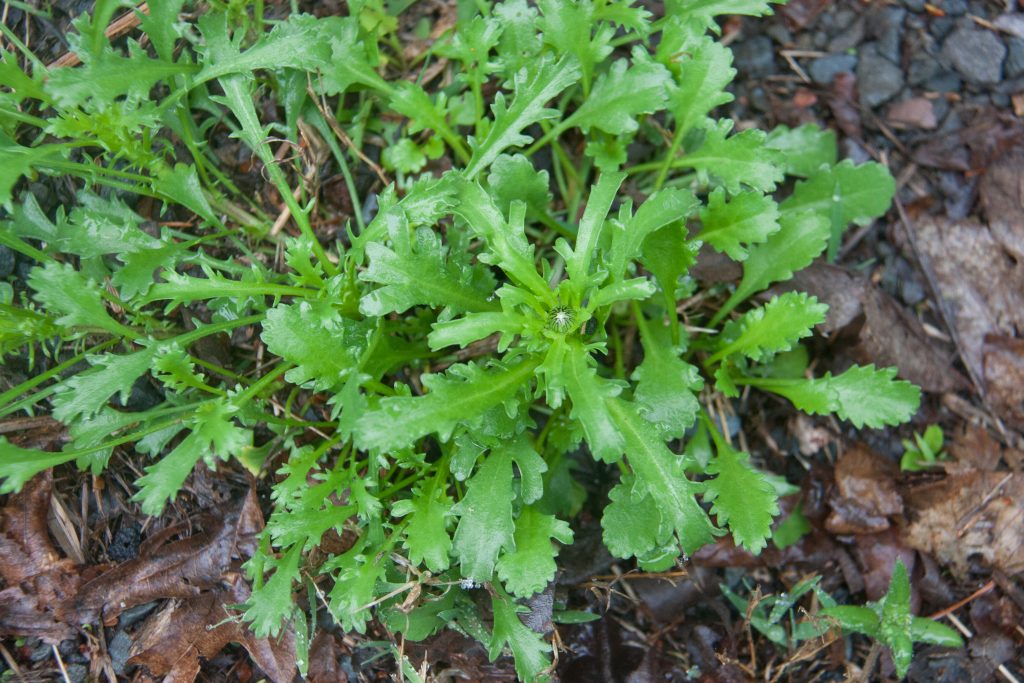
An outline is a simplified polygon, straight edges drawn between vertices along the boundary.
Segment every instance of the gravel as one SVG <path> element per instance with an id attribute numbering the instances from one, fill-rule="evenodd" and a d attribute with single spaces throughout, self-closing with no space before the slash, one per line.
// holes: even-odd
<path id="1" fill-rule="evenodd" d="M 895 63 L 899 63 L 900 55 L 900 46 L 902 25 L 907 13 L 906 10 L 896 7 L 882 7 L 868 14 L 867 21 L 867 28 L 871 36 L 876 38 L 879 52 L 883 56 Z"/>
<path id="2" fill-rule="evenodd" d="M 1003 61 L 1007 53 L 1007 47 L 990 31 L 977 29 L 967 26 L 960 26 L 947 37 L 943 44 L 942 55 L 964 78 L 969 83 L 977 85 L 996 84 L 1002 79 Z"/>
<path id="3" fill-rule="evenodd" d="M 1008 47 L 1008 54 L 1004 65 L 1005 75 L 1006 79 L 1012 79 L 1024 74 L 1024 38 L 1012 37 L 1006 40 Z"/>
<path id="4" fill-rule="evenodd" d="M 879 54 L 877 44 L 869 43 L 862 48 L 857 71 L 857 78 L 860 95 L 860 100 L 862 107 L 873 108 L 890 100 L 901 91 L 904 85 L 903 71 L 894 63 Z"/>
<path id="5" fill-rule="evenodd" d="M 842 73 L 853 73 L 859 59 L 854 55 L 839 53 L 841 54 L 832 54 L 815 59 L 809 64 L 808 73 L 814 82 L 824 85 L 830 85 L 837 74 Z"/>
<path id="6" fill-rule="evenodd" d="M 732 46 L 736 67 L 750 77 L 756 78 L 770 75 L 776 72 L 775 55 L 771 39 L 763 34 L 749 39 L 736 42 Z"/>

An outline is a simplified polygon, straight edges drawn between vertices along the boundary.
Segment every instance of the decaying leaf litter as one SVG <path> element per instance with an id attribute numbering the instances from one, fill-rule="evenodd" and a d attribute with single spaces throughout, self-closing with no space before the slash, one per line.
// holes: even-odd
<path id="1" fill-rule="evenodd" d="M 824 323 L 819 360 L 839 367 L 853 359 L 885 366 L 910 362 L 906 376 L 934 394 L 918 422 L 949 425 L 952 458 L 941 475 L 905 476 L 892 468 L 900 439 L 891 430 L 871 436 L 867 447 L 851 443 L 837 424 L 813 418 L 803 429 L 825 430 L 812 444 L 827 443 L 794 473 L 787 444 L 795 434 L 784 428 L 793 414 L 783 402 L 746 400 L 722 410 L 752 411 L 759 419 L 734 438 L 762 443 L 769 462 L 802 485 L 801 508 L 811 533 L 776 554 L 773 548 L 758 559 L 723 542 L 702 551 L 693 562 L 666 599 L 663 579 L 618 574 L 622 568 L 584 558 L 581 578 L 569 587 L 573 603 L 599 610 L 614 601 L 613 611 L 597 625 L 558 629 L 568 647 L 561 664 L 565 679 L 618 680 L 628 675 L 652 678 L 695 663 L 707 680 L 742 680 L 764 670 L 785 674 L 774 650 L 719 596 L 717 567 L 751 567 L 748 581 L 762 583 L 762 595 L 792 585 L 805 571 L 825 573 L 831 589 L 878 599 L 884 593 L 895 557 L 901 558 L 915 578 L 915 601 L 942 608 L 977 594 L 957 612 L 974 639 L 965 655 L 928 658 L 916 680 L 932 680 L 939 668 L 997 678 L 1019 649 L 1020 588 L 1012 576 L 1020 570 L 1020 527 L 1019 446 L 1014 425 L 1019 425 L 1019 384 L 1009 381 L 1021 361 L 1012 304 L 1021 239 L 1014 211 L 1013 158 L 975 150 L 967 132 L 961 170 L 980 171 L 983 211 L 967 210 L 982 220 L 966 223 L 953 211 L 934 219 L 929 202 L 910 200 L 844 257 L 847 267 L 875 240 L 894 245 L 933 288 L 925 308 L 914 310 L 855 275 L 850 287 L 826 293 L 842 275 L 824 276 L 820 298 L 849 313 Z M 100 622 L 111 595 L 123 598 L 105 614 L 114 615 L 135 601 L 177 597 L 183 606 L 163 605 L 136 633 L 134 656 L 157 676 L 173 667 L 145 649 L 152 629 L 167 628 L 175 611 L 211 624 L 224 620 L 212 599 L 242 591 L 229 564 L 204 568 L 205 548 L 240 548 L 257 528 L 201 534 L 188 550 L 159 553 L 161 534 L 145 528 L 146 547 L 138 549 L 142 563 L 129 562 L 94 577 L 56 550 L 41 523 L 46 480 L 18 495 L 34 495 L 37 501 L 20 505 L 4 535 L 25 561 L 4 582 L 32 585 L 49 603 L 12 616 L 66 642 L 68 623 L 84 615 Z M 224 643 L 240 638 L 258 666 L 273 679 L 289 670 L 288 660 L 267 659 L 267 643 L 244 642 L 245 634 L 235 631 L 208 638 L 184 657 L 183 672 L 200 656 L 209 660 Z M 865 660 L 841 651 L 836 641 L 820 650 L 795 651 L 789 676 L 811 676 Z M 344 665 L 318 664 L 326 677 L 358 676 L 352 643 L 319 634 L 312 652 Z M 431 662 L 444 662 L 444 649 L 481 680 L 498 675 L 486 666 L 486 653 L 461 642 L 422 651 Z M 252 501 L 246 485 L 216 483 L 216 474 L 196 483 L 196 501 L 228 498 L 243 511 Z M 189 588 L 160 579 L 160 566 L 186 564 Z M 154 574 L 151 591 L 121 585 L 120 578 Z M 80 481 L 57 479 L 66 501 L 80 496 Z M 82 530 L 56 521 L 54 537 L 67 543 Z M 84 651 L 97 672 L 104 668 L 102 643 Z M 994 249 L 1006 255 L 995 279 L 985 261 Z M 175 619 L 176 639 L 192 643 L 187 619 Z M 680 606 L 669 619 L 653 617 L 666 601 Z M 1000 162 L 1002 185 L 984 188 Z M 224 547 L 212 540 L 237 531 L 241 535 Z M 71 517 L 66 503 L 53 511 L 54 520 Z M 861 150 L 878 152 L 872 139 L 861 140 Z M 743 586 L 734 572 L 723 575 L 735 588 Z M 238 664 L 216 659 L 226 672 Z M 898 152 L 881 147 L 902 164 Z M 181 510 L 182 520 L 199 510 Z M 868 113 L 863 128 L 874 130 Z M 947 520 L 958 520 L 953 535 Z M 617 653 L 611 662 L 601 652 Z"/>

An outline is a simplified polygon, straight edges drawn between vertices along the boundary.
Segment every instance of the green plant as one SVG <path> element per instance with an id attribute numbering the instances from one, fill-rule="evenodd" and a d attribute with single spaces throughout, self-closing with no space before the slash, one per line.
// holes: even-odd
<path id="1" fill-rule="evenodd" d="M 804 596 L 813 595 L 821 606 L 828 608 L 836 606 L 836 602 L 829 594 L 819 587 L 820 576 L 811 576 L 796 583 L 791 590 L 780 594 L 746 599 L 732 591 L 727 585 L 723 584 L 719 587 L 731 604 L 749 621 L 750 625 L 773 643 L 784 648 L 792 648 L 803 641 L 822 636 L 828 629 L 828 624 L 825 620 L 813 617 L 797 620 L 795 612 L 796 605 Z"/>
<path id="2" fill-rule="evenodd" d="M 733 398 L 746 386 L 777 394 L 811 414 L 834 414 L 860 428 L 898 424 L 916 412 L 919 389 L 872 365 L 811 378 L 799 344 L 825 316 L 826 306 L 797 291 L 750 301 L 837 245 L 844 229 L 885 213 L 895 185 L 884 166 L 837 161 L 834 134 L 812 128 L 733 131 L 733 121 L 708 116 L 730 100 L 731 53 L 709 35 L 719 14 L 764 15 L 771 7 L 761 0 L 670 2 L 659 20 L 627 1 L 477 3 L 450 34 L 418 57 L 404 54 L 384 3 L 352 2 L 350 17 L 291 16 L 282 22 L 216 5 L 192 23 L 179 20 L 183 0 L 152 3 L 140 26 L 149 41 L 115 49 L 103 32 L 120 3 L 107 0 L 77 21 L 73 45 L 82 67 L 49 70 L 15 38 L 22 54 L 0 54 L 0 199 L 9 210 L 0 241 L 38 263 L 23 288 L 0 306 L 1 351 L 8 354 L 58 339 L 76 343 L 75 353 L 0 395 L 0 415 L 47 409 L 69 429 L 66 449 L 47 453 L 0 440 L 2 491 L 14 491 L 38 472 L 70 461 L 101 474 L 115 448 L 129 445 L 149 460 L 136 497 L 145 513 L 159 515 L 201 460 L 213 467 L 232 458 L 256 475 L 272 477 L 272 509 L 258 553 L 246 565 L 255 587 L 243 615 L 258 634 L 278 633 L 287 619 L 306 629 L 292 591 L 328 576 L 327 607 L 344 628 L 362 632 L 373 616 L 413 641 L 449 625 L 486 642 L 492 658 L 509 649 L 524 680 L 544 677 L 551 647 L 519 620 L 519 602 L 555 579 L 558 544 L 567 544 L 585 492 L 572 476 L 580 446 L 618 475 L 601 519 L 607 546 L 616 555 L 657 571 L 726 533 L 755 554 L 767 544 L 779 494 L 772 480 L 726 439 L 700 399 L 715 390 Z M 317 163 L 275 153 L 272 142 L 318 139 L 343 178 L 355 219 L 336 240 L 319 233 Z M 226 131 L 249 150 L 284 205 L 277 217 L 237 186 L 210 142 Z M 699 286 L 688 274 L 703 243 L 743 264 L 738 286 L 702 292 L 718 310 L 681 305 Z M 370 220 L 353 171 L 371 142 L 385 145 L 383 164 L 396 173 Z M 74 178 L 76 205 L 49 214 L 19 182 L 36 174 Z M 121 409 L 139 381 L 156 383 L 164 400 L 139 412 Z M 355 542 L 314 567 L 309 554 L 329 533 L 345 531 Z M 430 93 L 418 79 L 434 59 L 446 59 L 452 81 Z M 229 360 L 212 359 L 197 342 L 227 334 L 238 344 Z M 155 231 L 136 198 L 148 197 L 171 218 Z M 488 589 L 494 620 L 482 622 L 470 592 Z M 665 146 L 664 157 L 633 162 L 630 150 Z M 296 234 L 285 238 L 270 227 L 291 220 Z M 426 164 L 443 156 L 450 169 L 440 174 Z"/>
<path id="3" fill-rule="evenodd" d="M 949 647 L 960 647 L 963 641 L 953 629 L 931 619 L 913 616 L 910 606 L 910 585 L 906 569 L 901 560 L 896 561 L 887 593 L 880 601 L 863 606 L 831 606 L 820 611 L 821 616 L 832 619 L 845 630 L 866 635 L 890 649 L 898 677 L 905 676 L 912 660 L 914 643 L 918 642 Z"/>
<path id="4" fill-rule="evenodd" d="M 905 450 L 900 462 L 900 466 L 903 471 L 921 471 L 938 464 L 942 461 L 947 459 L 948 455 L 943 451 L 944 437 L 942 430 L 938 425 L 929 425 L 923 435 L 915 432 L 913 442 L 906 439 L 902 440 L 902 444 Z"/>

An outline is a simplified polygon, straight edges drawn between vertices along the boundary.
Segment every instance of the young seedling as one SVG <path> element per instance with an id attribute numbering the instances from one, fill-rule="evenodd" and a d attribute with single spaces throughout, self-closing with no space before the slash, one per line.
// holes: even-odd
<path id="1" fill-rule="evenodd" d="M 897 674 L 900 678 L 906 675 L 912 661 L 914 643 L 923 643 L 948 647 L 960 647 L 962 643 L 960 636 L 951 628 L 928 618 L 914 616 L 910 610 L 910 585 L 906 569 L 901 560 L 897 560 L 887 593 L 880 601 L 863 606 L 835 606 L 821 610 L 821 615 L 835 620 L 836 624 L 846 631 L 864 634 L 888 648 L 892 656 Z"/>
<path id="2" fill-rule="evenodd" d="M 900 462 L 900 466 L 903 471 L 921 471 L 937 465 L 942 461 L 947 459 L 948 455 L 942 450 L 944 443 L 944 436 L 941 428 L 937 425 L 930 425 L 923 434 L 915 432 L 913 442 L 906 439 L 902 440 L 902 444 L 905 450 Z"/>

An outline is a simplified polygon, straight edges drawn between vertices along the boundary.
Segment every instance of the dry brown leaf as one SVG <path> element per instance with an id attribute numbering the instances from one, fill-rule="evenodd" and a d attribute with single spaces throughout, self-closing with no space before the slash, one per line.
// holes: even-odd
<path id="1" fill-rule="evenodd" d="M 869 600 L 879 600 L 884 596 L 891 582 L 892 572 L 897 559 L 902 560 L 910 576 L 913 576 L 916 564 L 916 552 L 902 543 L 898 532 L 894 527 L 877 534 L 864 534 L 855 536 L 855 549 L 861 568 L 865 592 Z M 916 590 L 913 593 L 913 607 L 912 611 L 916 611 L 919 600 Z"/>
<path id="2" fill-rule="evenodd" d="M 987 223 L 994 237 L 1003 247 L 1019 261 L 1024 261 L 1024 152 L 1015 152 L 1006 156 L 990 167 L 980 181 L 979 192 Z"/>
<path id="3" fill-rule="evenodd" d="M 1017 332 L 1024 329 L 1024 264 L 1004 247 L 1010 226 L 1004 225 L 1003 238 L 999 240 L 988 227 L 974 221 L 955 221 L 939 218 L 923 217 L 912 225 L 924 267 L 932 272 L 957 332 L 963 360 L 974 376 L 984 381 L 986 395 L 994 399 L 993 406 L 1006 419 L 1020 424 L 1022 416 L 1018 398 L 1021 360 Z"/>
<path id="4" fill-rule="evenodd" d="M 20 493 L 12 495 L 0 513 L 0 574 L 7 586 L 0 592 L 0 635 L 37 636 L 54 644 L 74 635 L 77 622 L 70 608 L 70 600 L 77 592 L 81 579 L 78 569 L 72 562 L 59 556 L 48 534 L 47 521 L 53 475 L 48 471 L 27 482 Z"/>
<path id="5" fill-rule="evenodd" d="M 229 643 L 240 643 L 258 665 L 274 683 L 289 683 L 294 679 L 296 671 L 295 639 L 293 630 L 289 627 L 276 639 L 258 639 L 233 615 L 226 611 L 225 605 L 241 603 L 249 598 L 251 591 L 239 575 L 228 578 L 227 587 L 199 595 L 180 602 L 172 602 L 167 608 L 148 619 L 132 646 L 129 664 L 145 666 L 153 675 L 164 676 L 164 683 L 191 683 L 200 671 L 200 659 L 212 659 Z"/>
<path id="6" fill-rule="evenodd" d="M 903 502 L 895 486 L 896 467 L 892 461 L 862 445 L 855 445 L 843 453 L 837 462 L 835 468 L 836 493 L 829 500 L 832 511 L 825 523 L 826 530 L 838 535 L 875 533 L 890 528 L 889 517 L 902 512 Z"/>
<path id="7" fill-rule="evenodd" d="M 860 140 L 862 132 L 862 122 L 858 103 L 856 77 L 851 73 L 844 72 L 835 75 L 830 88 L 827 103 L 840 130 L 849 137 Z"/>
<path id="8" fill-rule="evenodd" d="M 1016 473 L 971 471 L 951 474 L 940 481 L 914 487 L 905 495 L 908 514 L 911 521 L 904 534 L 905 543 L 916 549 L 933 554 L 941 563 L 950 566 L 958 576 L 966 577 L 972 556 L 978 556 L 987 564 L 1011 575 L 1024 570 L 1024 475 Z"/>
<path id="9" fill-rule="evenodd" d="M 992 409 L 1013 425 L 1024 428 L 1024 340 L 1003 335 L 986 335 L 984 340 L 983 375 L 986 384 L 987 394 Z"/>
<path id="10" fill-rule="evenodd" d="M 803 29 L 809 27 L 816 21 L 818 17 L 830 4 L 827 0 L 794 0 L 781 7 L 780 12 L 787 21 L 791 29 Z"/>
<path id="11" fill-rule="evenodd" d="M 1002 452 L 1001 446 L 988 432 L 985 428 L 965 423 L 962 429 L 953 434 L 953 441 L 949 444 L 947 449 L 954 460 L 943 464 L 948 473 L 969 472 L 974 470 L 987 471 L 995 471 L 1000 463 Z"/>
<path id="12" fill-rule="evenodd" d="M 1006 111 L 991 109 L 977 112 L 964 127 L 951 134 L 931 137 L 915 149 L 912 156 L 915 163 L 921 166 L 958 171 L 983 171 L 1007 153 L 1024 138 L 1024 124 Z"/>
<path id="13" fill-rule="evenodd" d="M 335 635 L 326 631 L 320 631 L 314 639 L 310 647 L 310 659 L 307 680 L 311 683 L 347 683 L 349 678 L 342 668 L 342 658 L 344 654 L 340 643 Z"/>
<path id="14" fill-rule="evenodd" d="M 224 573 L 231 569 L 232 558 L 248 558 L 255 548 L 255 537 L 264 525 L 255 491 L 251 489 L 238 508 L 220 516 L 206 515 L 202 522 L 207 530 L 164 545 L 169 535 L 176 533 L 179 529 L 170 529 L 147 542 L 140 550 L 139 557 L 129 560 L 106 572 L 83 586 L 78 601 L 79 608 L 87 622 L 101 617 L 108 624 L 125 610 L 135 605 L 166 598 L 189 598 L 217 585 Z"/>

